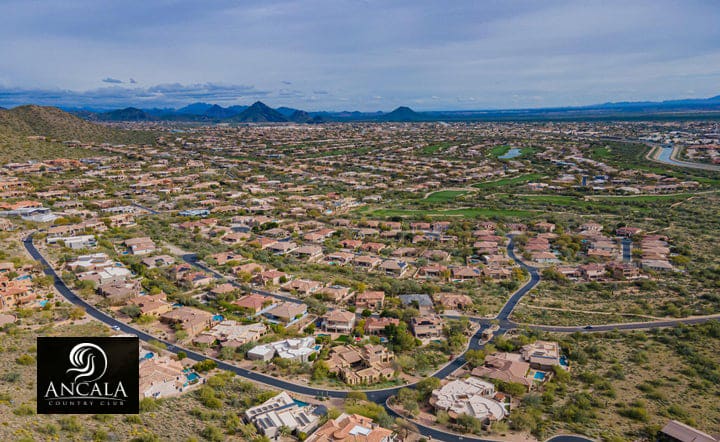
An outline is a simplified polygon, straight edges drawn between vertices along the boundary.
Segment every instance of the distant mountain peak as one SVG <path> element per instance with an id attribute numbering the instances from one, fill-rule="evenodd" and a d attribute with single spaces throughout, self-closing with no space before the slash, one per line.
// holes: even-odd
<path id="1" fill-rule="evenodd" d="M 266 105 L 260 101 L 257 101 L 239 114 L 234 116 L 229 120 L 236 122 L 287 122 L 288 120 L 284 115 Z"/>
<path id="2" fill-rule="evenodd" d="M 417 112 L 406 106 L 400 106 L 391 112 L 382 116 L 381 119 L 388 121 L 414 121 L 423 120 L 425 117 L 421 114 Z"/>

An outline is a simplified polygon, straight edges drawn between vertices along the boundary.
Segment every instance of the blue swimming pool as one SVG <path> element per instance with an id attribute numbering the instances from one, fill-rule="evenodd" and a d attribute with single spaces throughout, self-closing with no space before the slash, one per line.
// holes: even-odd
<path id="1" fill-rule="evenodd" d="M 561 356 L 559 360 L 560 364 L 561 365 L 567 367 L 569 366 L 568 361 L 566 357 L 567 356 Z"/>
<path id="2" fill-rule="evenodd" d="M 537 380 L 541 381 L 545 379 L 545 373 L 543 372 L 538 372 L 540 371 L 536 372 L 535 372 L 534 376 L 533 376 L 535 380 Z"/>
<path id="3" fill-rule="evenodd" d="M 39 304 L 41 307 L 45 307 L 46 305 L 49 301 L 47 300 L 41 300 L 39 303 Z"/>
<path id="4" fill-rule="evenodd" d="M 31 275 L 23 275 L 21 276 L 17 277 L 14 279 L 20 281 L 23 280 L 27 280 L 32 279 Z"/>
<path id="5" fill-rule="evenodd" d="M 214 315 L 212 319 L 213 321 L 217 321 L 218 322 L 223 321 L 224 317 L 221 315 Z"/>
<path id="6" fill-rule="evenodd" d="M 190 373 L 185 375 L 188 381 L 193 381 L 199 379 L 199 375 L 196 373 Z"/>
<path id="7" fill-rule="evenodd" d="M 297 399 L 293 399 L 294 402 L 300 407 L 304 407 L 309 405 L 308 403 L 301 401 Z"/>
<path id="8" fill-rule="evenodd" d="M 146 359 L 150 359 L 154 357 L 154 353 L 153 352 L 149 352 L 144 355 L 145 360 Z"/>

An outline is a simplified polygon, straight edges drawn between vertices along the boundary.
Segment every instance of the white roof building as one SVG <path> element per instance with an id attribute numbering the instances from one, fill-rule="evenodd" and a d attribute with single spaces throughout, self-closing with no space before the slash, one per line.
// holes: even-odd
<path id="1" fill-rule="evenodd" d="M 270 438 L 274 438 L 279 435 L 281 427 L 286 427 L 293 431 L 301 432 L 308 434 L 314 430 L 318 425 L 319 421 L 319 416 L 314 413 L 315 407 L 311 406 L 300 407 L 287 392 L 284 391 L 260 405 L 248 409 L 245 413 L 245 418 L 256 426 L 261 433 Z"/>
<path id="2" fill-rule="evenodd" d="M 276 355 L 280 358 L 303 362 L 307 362 L 310 355 L 317 352 L 314 336 L 295 339 L 287 339 L 257 346 L 250 350 L 247 354 L 248 359 L 256 359 L 267 360 L 271 359 Z"/>
<path id="3" fill-rule="evenodd" d="M 502 420 L 508 413 L 504 405 L 492 398 L 495 394 L 495 388 L 492 383 L 473 377 L 465 379 L 452 381 L 441 388 L 433 391 L 430 402 L 435 408 L 444 410 L 456 417 L 465 414 L 469 415 L 481 420 Z"/>

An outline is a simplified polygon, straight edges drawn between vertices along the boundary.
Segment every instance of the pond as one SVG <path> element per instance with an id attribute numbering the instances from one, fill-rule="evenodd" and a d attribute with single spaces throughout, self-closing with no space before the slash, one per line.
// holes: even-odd
<path id="1" fill-rule="evenodd" d="M 520 149 L 518 148 L 511 148 L 510 150 L 503 155 L 498 157 L 500 159 L 509 159 L 514 158 L 518 156 L 522 153 Z"/>

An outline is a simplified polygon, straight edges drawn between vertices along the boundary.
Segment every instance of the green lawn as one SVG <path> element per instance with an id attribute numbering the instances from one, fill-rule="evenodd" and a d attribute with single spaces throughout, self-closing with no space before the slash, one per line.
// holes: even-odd
<path id="1" fill-rule="evenodd" d="M 444 149 L 451 146 L 453 144 L 448 142 L 443 142 L 445 143 L 440 143 L 433 145 L 426 146 L 422 148 L 421 153 L 424 155 L 431 155 L 435 154 Z"/>
<path id="2" fill-rule="evenodd" d="M 508 152 L 511 148 L 511 146 L 505 145 L 500 145 L 492 148 L 490 152 L 491 156 L 495 157 L 496 158 L 503 155 Z"/>
<path id="3" fill-rule="evenodd" d="M 377 209 L 364 211 L 368 216 L 387 217 L 421 217 L 425 216 L 436 217 L 464 217 L 468 218 L 483 217 L 491 217 L 495 216 L 502 217 L 511 217 L 526 218 L 534 216 L 534 212 L 525 210 L 503 209 L 469 208 L 461 209 Z"/>
<path id="4" fill-rule="evenodd" d="M 444 190 L 442 191 L 438 191 L 428 195 L 428 196 L 425 200 L 429 202 L 435 202 L 442 203 L 451 201 L 460 196 L 467 194 L 469 192 L 465 191 Z"/>
<path id="5" fill-rule="evenodd" d="M 522 175 L 516 177 L 500 179 L 500 180 L 482 182 L 473 184 L 472 187 L 483 189 L 491 189 L 499 187 L 502 187 L 514 184 L 525 183 L 541 178 L 543 174 L 535 173 L 530 174 Z"/>

